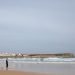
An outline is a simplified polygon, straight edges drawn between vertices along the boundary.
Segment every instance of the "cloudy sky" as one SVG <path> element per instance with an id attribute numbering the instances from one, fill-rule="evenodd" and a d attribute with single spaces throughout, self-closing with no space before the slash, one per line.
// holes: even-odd
<path id="1" fill-rule="evenodd" d="M 75 0 L 0 0 L 0 51 L 3 52 L 16 52 L 33 53 L 46 53 L 69 52 L 75 52 Z"/>

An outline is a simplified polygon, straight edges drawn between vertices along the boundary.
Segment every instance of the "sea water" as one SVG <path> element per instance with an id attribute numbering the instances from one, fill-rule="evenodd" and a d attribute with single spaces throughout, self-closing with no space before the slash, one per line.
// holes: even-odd
<path id="1" fill-rule="evenodd" d="M 55 74 L 59 75 L 57 74 L 62 75 L 75 75 L 75 58 L 64 58 L 66 59 L 60 58 L 62 59 L 54 58 L 49 58 L 51 59 L 47 58 L 46 58 L 42 60 L 39 58 L 35 59 L 37 58 L 31 58 L 33 59 L 29 58 L 19 58 L 13 59 L 15 58 L 10 58 L 8 59 L 9 65 L 9 70 L 17 70 L 21 71 L 34 72 L 38 72 L 51 74 Z M 0 68 L 1 70 L 5 70 L 6 69 L 5 66 L 6 66 L 5 61 L 7 59 L 0 59 Z"/>

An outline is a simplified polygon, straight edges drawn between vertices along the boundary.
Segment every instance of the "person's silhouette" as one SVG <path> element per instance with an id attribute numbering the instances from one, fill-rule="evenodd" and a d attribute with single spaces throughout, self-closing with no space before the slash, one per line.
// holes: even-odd
<path id="1" fill-rule="evenodd" d="M 6 70 L 8 70 L 8 57 L 6 60 Z"/>

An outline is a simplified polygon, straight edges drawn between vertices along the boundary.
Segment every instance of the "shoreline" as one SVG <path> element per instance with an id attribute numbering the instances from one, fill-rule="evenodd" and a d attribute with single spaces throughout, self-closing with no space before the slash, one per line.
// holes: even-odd
<path id="1" fill-rule="evenodd" d="M 13 70 L 0 70 L 0 75 L 49 75 L 47 74 L 40 73 L 32 72 L 26 72 Z"/>

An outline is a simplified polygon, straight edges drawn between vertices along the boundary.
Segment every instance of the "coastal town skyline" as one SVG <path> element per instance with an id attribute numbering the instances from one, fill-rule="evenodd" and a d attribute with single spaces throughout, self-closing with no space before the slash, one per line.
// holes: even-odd
<path id="1" fill-rule="evenodd" d="M 63 52 L 70 53 L 75 53 L 75 9 L 75 0 L 0 0 L 0 52 L 10 52 L 27 53 L 65 53 Z"/>

